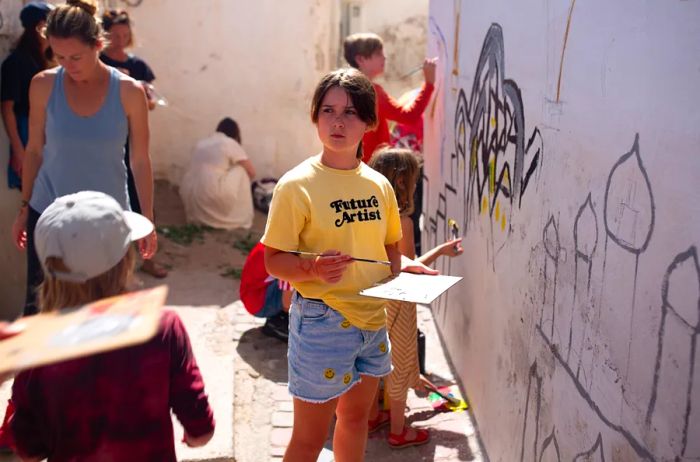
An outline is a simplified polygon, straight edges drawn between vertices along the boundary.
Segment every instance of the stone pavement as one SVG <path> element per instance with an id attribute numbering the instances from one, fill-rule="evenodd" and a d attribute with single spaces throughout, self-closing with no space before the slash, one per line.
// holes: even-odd
<path id="1" fill-rule="evenodd" d="M 234 316 L 236 353 L 234 357 L 235 381 L 234 413 L 236 422 L 234 432 L 235 455 L 238 462 L 280 461 L 290 437 L 293 418 L 291 398 L 287 390 L 286 344 L 278 340 L 264 335 L 261 330 L 262 321 L 250 316 L 241 304 L 237 301 Z M 428 401 L 410 392 L 408 402 L 408 421 L 417 427 L 428 428 L 431 432 L 431 441 L 426 445 L 398 450 L 391 449 L 385 442 L 387 429 L 369 437 L 366 461 L 477 461 L 488 460 L 481 448 L 469 413 L 436 413 Z M 432 380 L 438 385 L 454 384 L 454 379 L 437 333 L 429 307 L 419 307 L 418 317 L 419 326 L 426 336 L 427 352 L 426 366 Z M 319 461 L 332 461 L 331 443 L 329 439 Z"/>

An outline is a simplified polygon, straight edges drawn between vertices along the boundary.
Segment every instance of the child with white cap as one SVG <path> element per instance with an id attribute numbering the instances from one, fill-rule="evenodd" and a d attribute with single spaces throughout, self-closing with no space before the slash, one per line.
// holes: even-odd
<path id="1" fill-rule="evenodd" d="M 202 379 L 184 326 L 175 312 L 165 310 L 156 336 L 144 344 L 24 371 L 15 378 L 12 395 L 15 411 L 10 423 L 18 454 L 25 460 L 140 460 L 175 461 L 174 437 L 170 414 L 171 409 L 185 429 L 184 443 L 192 447 L 206 444 L 213 434 L 215 424 Z M 143 216 L 123 210 L 117 201 L 104 193 L 85 191 L 57 198 L 41 215 L 35 231 L 36 250 L 47 277 L 40 288 L 39 305 L 42 312 L 61 310 L 125 292 L 127 282 L 133 271 L 134 257 L 133 242 L 151 233 L 154 225 Z"/>

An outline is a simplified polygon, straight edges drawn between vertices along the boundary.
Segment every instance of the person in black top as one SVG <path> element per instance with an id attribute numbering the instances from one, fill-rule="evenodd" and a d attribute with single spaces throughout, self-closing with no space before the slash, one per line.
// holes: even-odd
<path id="1" fill-rule="evenodd" d="M 53 6 L 46 3 L 34 1 L 23 6 L 20 15 L 20 19 L 24 30 L 13 51 L 5 60 L 2 65 L 1 72 L 2 81 L 0 91 L 1 109 L 4 126 L 10 141 L 10 160 L 7 171 L 9 188 L 21 189 L 21 173 L 24 156 L 24 150 L 28 137 L 29 95 L 29 87 L 33 76 L 45 69 L 52 67 L 53 63 L 47 53 L 48 43 L 42 33 L 47 17 Z"/>
<path id="2" fill-rule="evenodd" d="M 138 57 L 125 51 L 134 44 L 129 14 L 124 10 L 107 10 L 102 17 L 102 27 L 108 35 L 108 41 L 107 45 L 100 55 L 102 62 L 117 69 L 142 83 L 147 96 L 149 109 L 153 110 L 156 106 L 156 100 L 152 84 L 155 79 L 155 75 L 147 63 Z M 130 166 L 128 141 L 125 146 L 125 162 L 127 169 L 128 192 L 132 211 L 140 214 L 140 204 Z M 160 278 L 167 276 L 167 270 L 157 265 L 152 259 L 143 261 L 141 270 L 155 277 Z"/>

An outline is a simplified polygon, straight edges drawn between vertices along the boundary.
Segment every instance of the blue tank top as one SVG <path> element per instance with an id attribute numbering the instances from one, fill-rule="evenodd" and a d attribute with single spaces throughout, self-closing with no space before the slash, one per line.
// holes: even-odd
<path id="1" fill-rule="evenodd" d="M 33 209 L 41 214 L 57 197 L 85 190 L 99 191 L 108 194 L 118 201 L 125 210 L 129 210 L 126 166 L 124 160 L 124 146 L 128 136 L 128 122 L 120 98 L 120 80 L 117 70 L 110 68 L 110 80 L 107 95 L 103 104 L 93 116 L 85 117 L 75 114 L 68 104 L 64 90 L 64 68 L 59 68 L 56 74 L 52 91 L 47 104 L 45 128 L 45 144 L 43 150 L 43 160 L 34 183 L 30 204 Z"/>

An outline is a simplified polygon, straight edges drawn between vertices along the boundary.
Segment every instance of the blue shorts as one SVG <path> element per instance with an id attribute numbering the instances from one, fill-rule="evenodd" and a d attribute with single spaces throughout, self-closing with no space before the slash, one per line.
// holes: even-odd
<path id="1" fill-rule="evenodd" d="M 319 300 L 303 298 L 296 292 L 293 297 L 290 312 L 288 351 L 289 377 L 289 391 L 294 397 L 307 402 L 322 403 L 338 397 L 346 392 L 360 380 L 360 375 L 379 377 L 387 375 L 391 372 L 391 358 L 389 341 L 385 326 L 376 331 L 363 330 L 354 326 L 338 312 Z"/>
<path id="2" fill-rule="evenodd" d="M 283 311 L 282 295 L 283 291 L 278 286 L 277 280 L 274 280 L 267 285 L 264 303 L 260 310 L 254 314 L 255 317 L 264 318 L 269 318 L 277 315 Z"/>

